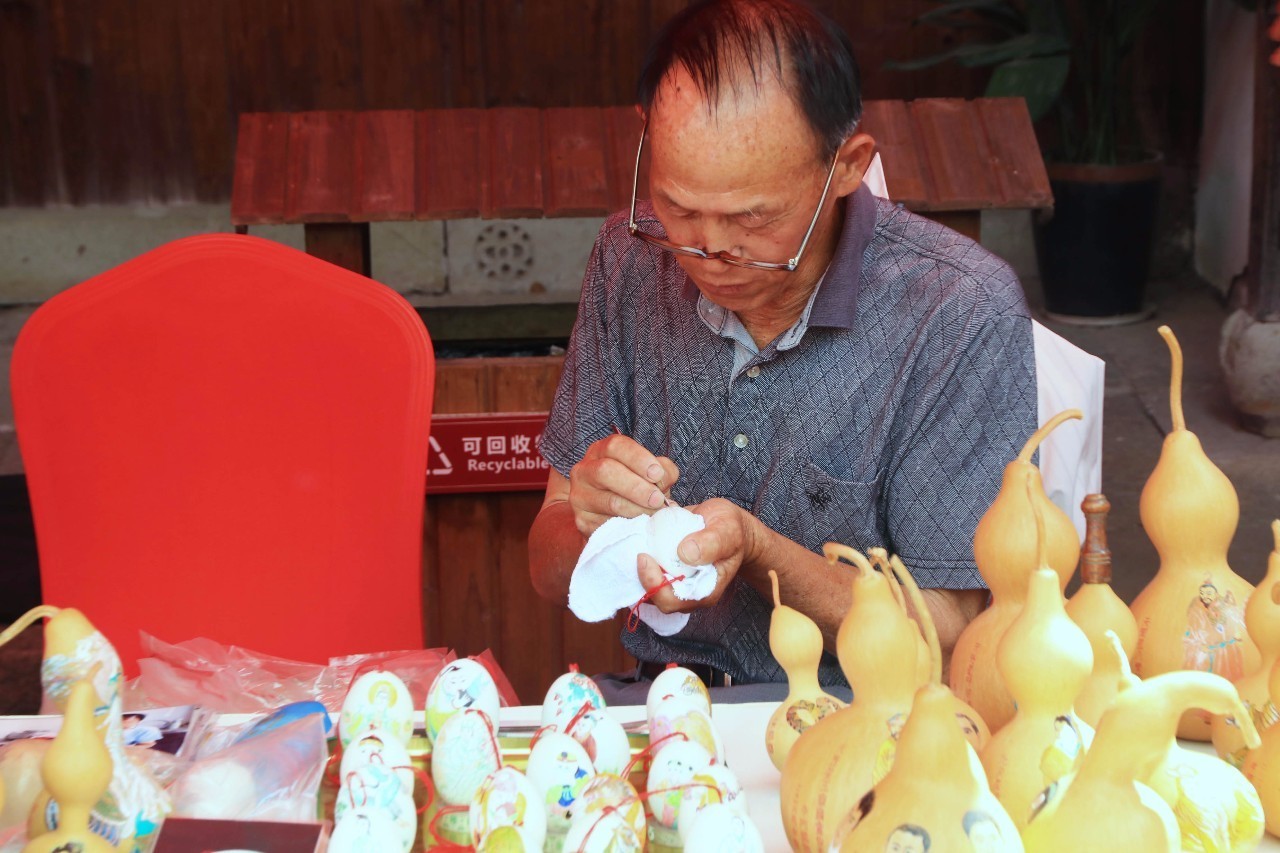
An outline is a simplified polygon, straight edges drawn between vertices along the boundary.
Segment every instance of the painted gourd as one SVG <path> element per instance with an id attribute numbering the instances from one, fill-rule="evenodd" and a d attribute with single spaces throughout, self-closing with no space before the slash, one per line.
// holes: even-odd
<path id="1" fill-rule="evenodd" d="M 1100 719 L 1094 742 L 1077 771 L 1046 791 L 1022 837 L 1029 853 L 1077 853 L 1084 850 L 1182 851 L 1182 834 L 1176 812 L 1150 784 L 1167 771 L 1179 719 L 1188 708 L 1224 709 L 1239 703 L 1229 683 L 1217 676 L 1201 672 L 1175 672 L 1140 681 L 1132 677 Z M 1229 772 L 1231 768 L 1210 756 L 1203 756 Z M 1118 641 L 1114 646 L 1116 654 L 1122 654 Z M 1219 781 L 1230 781 L 1224 774 Z"/>
<path id="2" fill-rule="evenodd" d="M 1272 590 L 1280 579 L 1280 519 L 1271 524 L 1275 545 L 1269 558 L 1267 574 L 1250 596 L 1245 609 L 1245 621 L 1248 634 L 1259 649 L 1261 660 L 1259 668 L 1235 681 L 1236 688 L 1258 731 L 1264 732 L 1280 719 L 1280 710 L 1270 697 L 1269 684 L 1271 672 L 1280 656 L 1280 608 L 1271 598 Z M 1211 738 L 1218 755 L 1236 767 L 1240 767 L 1244 760 L 1246 748 L 1238 725 L 1234 719 L 1226 716 L 1214 716 L 1211 725 Z"/>
<path id="3" fill-rule="evenodd" d="M 1158 573 L 1132 603 L 1132 611 L 1139 627 L 1139 639 L 1132 662 L 1135 673 L 1143 677 L 1182 669 L 1212 672 L 1233 681 L 1261 666 L 1259 651 L 1245 631 L 1243 608 L 1253 587 L 1231 570 L 1225 557 L 1238 523 L 1239 507 L 1236 492 L 1227 477 L 1207 458 L 1196 435 L 1186 429 L 1181 400 L 1182 354 L 1176 338 L 1166 325 L 1158 329 L 1170 349 L 1172 431 L 1166 436 L 1157 465 L 1144 486 L 1140 500 L 1140 515 L 1145 531 L 1161 557 Z M 1210 740 L 1210 718 L 1199 710 L 1188 714 L 1178 728 L 1179 737 L 1203 741 Z"/>
<path id="4" fill-rule="evenodd" d="M 164 816 L 173 809 L 170 796 L 149 772 L 126 757 L 122 719 L 123 707 L 120 692 L 123 676 L 120 658 L 110 643 L 78 609 L 41 605 L 25 614 L 0 635 L 0 646 L 42 618 L 48 619 L 44 631 L 44 653 L 41 670 L 44 703 L 64 712 L 72 686 L 82 679 L 91 678 L 93 686 L 106 709 L 104 741 L 113 765 L 113 776 L 106 796 L 93 809 L 94 830 L 122 851 L 149 847 Z M 28 833 L 32 838 L 52 827 L 48 796 L 40 794 L 28 822 Z"/>
<path id="5" fill-rule="evenodd" d="M 1111 557 L 1106 538 L 1106 518 L 1111 506 L 1103 494 L 1092 494 L 1085 497 L 1081 505 L 1086 519 L 1086 534 L 1080 560 L 1081 586 L 1066 604 L 1066 613 L 1081 629 L 1089 640 L 1093 652 L 1094 668 L 1074 702 L 1075 714 L 1094 728 L 1117 692 L 1116 665 L 1110 652 L 1106 631 L 1115 631 L 1127 658 L 1133 655 L 1137 642 L 1137 625 L 1132 613 L 1111 587 Z"/>
<path id="6" fill-rule="evenodd" d="M 789 687 L 788 695 L 771 716 L 765 734 L 766 748 L 775 768 L 782 769 L 793 745 L 803 732 L 827 715 L 846 706 L 844 702 L 822 690 L 818 680 L 818 668 L 823 649 L 822 633 L 813 620 L 796 610 L 781 603 L 776 572 L 770 571 L 774 599 L 769 638 L 772 653 L 787 674 Z"/>
<path id="7" fill-rule="evenodd" d="M 884 548 L 873 547 L 867 550 L 867 555 L 888 581 L 900 606 L 917 630 L 919 649 L 923 652 L 922 659 L 917 662 L 917 688 L 929 683 L 942 683 L 942 656 L 936 630 L 919 589 L 909 571 L 896 555 L 890 556 Z M 964 736 L 975 750 L 983 750 L 992 735 L 980 714 L 968 704 L 951 694 L 955 718 Z M 906 586 L 914 606 L 909 608 L 901 586 Z M 925 614 L 919 619 L 912 616 L 912 612 Z"/>
<path id="8" fill-rule="evenodd" d="M 1280 835 L 1280 726 L 1273 725 L 1261 734 L 1261 744 L 1247 752 L 1241 768 L 1245 776 L 1254 785 L 1260 796 L 1266 818 L 1266 830 L 1273 835 Z M 1280 706 L 1280 660 L 1272 668 L 1269 674 L 1269 695 L 1272 702 Z M 1280 584 L 1271 587 L 1270 598 L 1274 604 L 1280 604 Z"/>
<path id="9" fill-rule="evenodd" d="M 980 572 L 991 591 L 992 603 L 962 630 L 952 654 L 949 683 L 956 696 L 974 707 L 994 733 L 1014 716 L 1013 702 L 994 664 L 997 645 L 1025 601 L 1029 576 L 1038 565 L 1035 521 L 1025 495 L 1027 475 L 1033 478 L 1034 503 L 1045 515 L 1047 564 L 1060 575 L 1060 587 L 1064 589 L 1079 560 L 1079 539 L 1073 522 L 1045 495 L 1038 468 L 1030 462 L 1032 455 L 1046 436 L 1066 420 L 1083 418 L 1080 410 L 1070 409 L 1056 415 L 1033 433 L 1016 459 L 1006 465 L 1000 492 L 977 526 L 974 537 L 974 555 Z"/>
<path id="10" fill-rule="evenodd" d="M 56 853 L 60 851 L 82 851 L 86 853 L 114 853 L 115 847 L 90 829 L 91 812 L 106 792 L 113 779 L 113 762 L 95 718 L 94 711 L 99 699 L 90 677 L 76 681 L 69 689 L 66 697 L 63 725 L 43 758 L 41 774 L 45 789 L 59 805 L 59 824 L 57 828 L 33 837 L 23 849 L 23 853 Z"/>
<path id="11" fill-rule="evenodd" d="M 844 546 L 828 542 L 823 551 L 833 567 L 840 556 L 852 561 L 852 602 L 837 632 L 837 659 L 855 694 L 851 704 L 825 717 L 796 740 L 782 772 L 780 800 L 784 828 L 793 849 L 802 853 L 828 850 L 837 823 L 889 769 L 900 730 L 907 717 L 916 688 L 917 630 L 900 609 L 884 576 L 874 570 L 862 554 Z"/>
<path id="12" fill-rule="evenodd" d="M 1072 704 L 1093 668 L 1093 650 L 1083 631 L 1066 615 L 1057 574 L 1045 564 L 1042 548 L 1040 567 L 1031 575 L 1027 601 L 998 644 L 996 665 L 1018 708 L 1012 720 L 995 734 L 980 755 L 991 788 L 1020 830 L 1027 824 L 1036 795 L 1076 769 L 1093 739 L 1093 729 L 1077 717 Z M 1042 513 L 1035 509 L 1038 533 L 1044 530 Z M 1028 480 L 1028 501 L 1033 493 Z"/>

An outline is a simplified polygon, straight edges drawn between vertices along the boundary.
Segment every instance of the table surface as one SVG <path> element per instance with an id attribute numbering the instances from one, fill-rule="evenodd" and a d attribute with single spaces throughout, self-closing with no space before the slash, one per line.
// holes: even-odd
<path id="1" fill-rule="evenodd" d="M 713 718 L 725 744 L 726 761 L 744 787 L 751 816 L 762 836 L 766 851 L 790 851 L 781 821 L 779 792 L 780 774 L 772 764 L 765 748 L 765 729 L 777 702 L 737 704 L 718 704 L 713 707 Z M 540 718 L 541 709 L 537 707 L 504 708 L 502 715 L 503 725 L 537 722 Z M 641 706 L 616 706 L 608 709 L 623 724 L 645 720 L 645 708 Z M 1280 853 L 1280 841 L 1267 834 L 1257 849 L 1269 853 Z M 1183 746 L 1212 755 L 1212 745 L 1184 742 Z"/>

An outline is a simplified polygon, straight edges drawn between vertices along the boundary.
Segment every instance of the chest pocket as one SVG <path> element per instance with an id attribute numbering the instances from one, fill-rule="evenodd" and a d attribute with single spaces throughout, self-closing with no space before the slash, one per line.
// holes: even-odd
<path id="1" fill-rule="evenodd" d="M 820 551 L 822 544 L 832 540 L 861 550 L 888 543 L 880 506 L 881 478 L 868 482 L 852 482 L 832 477 L 812 463 L 805 463 L 794 481 L 782 518 L 782 532 L 814 551 Z"/>

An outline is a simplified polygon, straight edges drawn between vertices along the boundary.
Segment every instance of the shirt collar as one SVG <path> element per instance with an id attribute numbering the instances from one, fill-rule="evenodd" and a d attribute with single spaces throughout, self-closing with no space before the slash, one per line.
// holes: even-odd
<path id="1" fill-rule="evenodd" d="M 861 265 L 866 249 L 874 235 L 877 208 L 876 199 L 864 182 L 846 201 L 844 221 L 840 238 L 831 261 L 807 307 L 807 327 L 852 328 L 857 312 L 857 301 L 860 290 Z M 696 305 L 701 294 L 692 280 L 685 275 L 682 291 L 684 298 Z"/>

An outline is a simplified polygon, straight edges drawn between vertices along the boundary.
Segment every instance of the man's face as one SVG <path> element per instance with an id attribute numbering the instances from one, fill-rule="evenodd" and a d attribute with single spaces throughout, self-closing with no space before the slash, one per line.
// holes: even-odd
<path id="1" fill-rule="evenodd" d="M 816 210 L 830 166 L 798 106 L 768 71 L 764 72 L 757 92 L 748 76 L 736 93 L 729 87 L 722 89 L 719 103 L 709 110 L 705 99 L 683 67 L 677 66 L 666 77 L 651 108 L 649 127 L 650 189 L 655 212 L 672 242 L 769 262 L 785 262 L 796 254 Z M 702 293 L 713 302 L 740 313 L 761 309 L 803 285 L 797 274 L 742 268 L 720 262 L 677 256 L 678 261 Z M 805 272 L 813 247 L 832 226 L 833 195 L 799 269 Z"/>
<path id="2" fill-rule="evenodd" d="M 920 836 L 905 829 L 896 829 L 890 836 L 886 844 L 885 853 L 924 853 L 925 849 L 924 842 Z"/>

